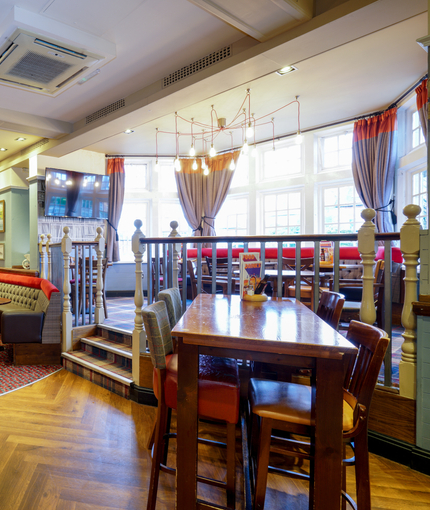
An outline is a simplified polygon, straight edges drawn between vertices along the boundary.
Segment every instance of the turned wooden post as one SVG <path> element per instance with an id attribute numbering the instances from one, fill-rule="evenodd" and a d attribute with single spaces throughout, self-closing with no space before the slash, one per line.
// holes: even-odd
<path id="1" fill-rule="evenodd" d="M 363 288 L 360 312 L 360 320 L 368 324 L 373 325 L 376 320 L 376 311 L 374 299 L 374 276 L 373 272 L 374 268 L 375 250 L 375 226 L 372 220 L 376 214 L 373 209 L 368 208 L 362 211 L 361 216 L 365 221 L 358 232 L 358 249 L 362 259 L 363 267 Z"/>
<path id="2" fill-rule="evenodd" d="M 52 279 L 52 267 L 51 254 L 51 250 L 50 248 L 52 235 L 51 234 L 47 234 L 47 240 L 45 248 L 46 249 L 47 259 L 47 278 L 50 282 Z"/>
<path id="3" fill-rule="evenodd" d="M 67 226 L 63 228 L 64 235 L 61 242 L 61 250 L 63 254 L 64 265 L 64 269 L 63 273 L 64 277 L 63 284 L 63 302 L 62 325 L 62 348 L 63 352 L 69 352 L 72 348 L 72 316 L 70 302 L 70 293 L 71 289 L 69 272 L 70 268 L 70 254 L 72 250 L 72 241 L 69 236 L 70 229 Z"/>
<path id="4" fill-rule="evenodd" d="M 416 217 L 421 213 L 421 208 L 417 205 L 408 205 L 403 210 L 403 214 L 408 218 L 400 229 L 400 246 L 406 268 L 404 281 L 405 283 L 405 293 L 404 302 L 401 319 L 402 324 L 404 328 L 401 360 L 399 364 L 399 383 L 400 395 L 412 399 L 416 398 L 417 343 L 417 338 L 416 329 L 417 325 L 416 316 L 412 309 L 412 302 L 417 301 L 417 268 L 420 249 L 419 243 L 420 233 L 420 224 Z"/>
<path id="5" fill-rule="evenodd" d="M 45 278 L 45 256 L 43 246 L 45 234 L 40 234 L 39 250 L 40 260 L 40 276 L 41 278 Z"/>
<path id="6" fill-rule="evenodd" d="M 175 243 L 170 246 L 172 246 L 172 256 L 173 278 L 172 287 L 178 287 L 178 279 L 179 267 L 178 263 L 180 258 L 180 243 Z M 172 230 L 168 237 L 181 237 L 177 230 L 178 225 L 178 221 L 173 221 L 169 224 Z"/>
<path id="7" fill-rule="evenodd" d="M 102 235 L 102 228 L 98 226 L 96 230 L 97 234 L 95 241 L 97 244 L 95 247 L 97 258 L 97 267 L 96 290 L 96 301 L 95 314 L 94 316 L 96 324 L 103 324 L 105 317 L 105 312 L 103 304 L 103 279 L 102 275 L 103 269 L 103 263 L 102 261 L 105 248 L 105 240 Z M 92 263 L 91 256 L 89 263 Z"/>
<path id="8" fill-rule="evenodd" d="M 146 352 L 146 335 L 143 328 L 142 308 L 143 304 L 142 277 L 142 261 L 146 248 L 140 241 L 141 238 L 145 237 L 141 229 L 142 221 L 137 219 L 134 223 L 136 230 L 132 237 L 132 250 L 134 254 L 136 267 L 135 270 L 136 280 L 134 300 L 135 306 L 135 315 L 134 328 L 132 336 L 132 353 L 133 357 L 132 364 L 132 372 L 133 382 L 138 385 L 140 381 L 140 352 Z"/>

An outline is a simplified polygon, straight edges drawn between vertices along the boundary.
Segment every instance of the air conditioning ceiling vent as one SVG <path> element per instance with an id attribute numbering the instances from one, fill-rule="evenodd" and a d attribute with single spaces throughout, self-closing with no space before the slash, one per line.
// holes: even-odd
<path id="1" fill-rule="evenodd" d="M 81 48 L 77 48 L 65 45 L 52 39 L 44 39 L 37 35 L 17 29 L 0 52 L 0 81 L 9 84 L 49 94 L 53 94 L 57 92 L 67 83 L 76 78 L 84 71 L 94 64 L 100 62 L 105 57 L 87 52 L 83 52 Z"/>

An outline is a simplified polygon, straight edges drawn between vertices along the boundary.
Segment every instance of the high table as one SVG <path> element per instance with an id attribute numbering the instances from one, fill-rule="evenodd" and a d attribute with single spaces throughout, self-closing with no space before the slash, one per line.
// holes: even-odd
<path id="1" fill-rule="evenodd" d="M 291 298 L 273 298 L 265 302 L 242 301 L 239 296 L 199 294 L 173 329 L 172 334 L 178 338 L 177 453 L 176 508 L 180 510 L 219 508 L 197 500 L 197 448 L 198 426 L 197 404 L 198 392 L 198 353 L 295 366 L 313 369 L 315 384 L 312 394 L 312 403 L 315 415 L 315 468 L 314 489 L 315 509 L 337 510 L 341 506 L 342 415 L 343 397 L 342 388 L 346 362 L 358 352 L 355 347 L 305 306 Z"/>

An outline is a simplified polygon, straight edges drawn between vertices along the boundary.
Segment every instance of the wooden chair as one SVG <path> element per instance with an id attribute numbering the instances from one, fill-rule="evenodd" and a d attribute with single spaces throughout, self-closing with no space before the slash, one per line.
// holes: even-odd
<path id="1" fill-rule="evenodd" d="M 252 419 L 251 446 L 257 450 L 256 463 L 255 490 L 254 509 L 263 509 L 265 497 L 270 451 L 282 452 L 291 457 L 310 458 L 310 475 L 272 467 L 272 471 L 283 473 L 298 478 L 310 479 L 309 508 L 313 508 L 313 467 L 312 446 L 314 442 L 314 419 L 311 408 L 311 387 L 305 385 L 251 378 L 249 386 L 249 401 Z M 389 341 L 385 332 L 373 326 L 352 320 L 348 330 L 347 337 L 358 349 L 357 357 L 350 360 L 344 380 L 343 442 L 355 446 L 355 459 L 344 460 L 344 465 L 356 463 L 357 510 L 370 510 L 369 462 L 367 440 L 367 429 L 369 410 L 378 375 Z M 272 429 L 278 429 L 310 438 L 309 442 L 294 439 L 272 438 Z M 353 505 L 352 499 L 346 492 L 344 472 L 342 495 Z"/>
<path id="2" fill-rule="evenodd" d="M 173 348 L 169 318 L 165 303 L 160 301 L 146 307 L 142 312 L 143 320 L 151 355 L 151 359 L 154 366 L 154 390 L 158 403 L 152 465 L 147 506 L 147 510 L 155 509 L 160 470 L 171 473 L 176 473 L 175 469 L 167 467 L 162 461 L 166 456 L 165 451 L 168 413 L 168 409 L 177 409 L 177 371 L 178 363 L 177 354 L 173 354 Z M 200 356 L 200 374 L 204 374 L 204 378 L 199 379 L 199 388 L 198 411 L 200 417 L 225 422 L 227 426 L 227 474 L 225 482 L 198 476 L 198 481 L 225 488 L 227 492 L 227 504 L 229 508 L 235 508 L 235 489 L 236 477 L 235 454 L 235 431 L 239 413 L 239 393 L 240 387 L 237 360 L 207 356 Z"/>
<path id="3" fill-rule="evenodd" d="M 220 277 L 227 277 L 228 275 L 228 258 L 226 257 L 222 257 L 218 258 L 217 256 L 216 263 L 216 274 L 217 278 Z M 212 257 L 210 257 L 206 256 L 206 261 L 209 275 L 212 276 Z"/>
<path id="4" fill-rule="evenodd" d="M 345 299 L 342 294 L 331 291 L 324 291 L 321 295 L 318 308 L 316 314 L 332 327 L 337 330 L 343 307 Z"/>
<path id="5" fill-rule="evenodd" d="M 190 277 L 191 291 L 192 300 L 194 300 L 197 295 L 197 278 L 195 272 L 194 264 L 192 260 L 187 260 L 187 265 L 188 273 Z M 202 274 L 201 287 L 200 292 L 209 293 L 211 288 L 212 282 L 212 277 L 207 275 Z M 227 279 L 216 278 L 217 293 L 219 291 L 223 293 L 223 294 L 227 294 L 228 290 L 228 284 Z M 231 284 L 234 285 L 234 283 Z"/>
<path id="6" fill-rule="evenodd" d="M 313 281 L 305 278 L 301 278 L 300 283 L 300 301 L 304 302 L 308 306 L 313 310 L 314 290 Z M 283 256 L 282 261 L 283 270 L 296 270 L 296 258 L 284 258 Z M 308 258 L 302 258 L 300 261 L 300 271 L 308 270 L 312 270 L 314 261 L 313 257 Z M 284 284 L 284 297 L 295 297 L 296 293 L 296 288 L 295 284 L 288 285 Z"/>

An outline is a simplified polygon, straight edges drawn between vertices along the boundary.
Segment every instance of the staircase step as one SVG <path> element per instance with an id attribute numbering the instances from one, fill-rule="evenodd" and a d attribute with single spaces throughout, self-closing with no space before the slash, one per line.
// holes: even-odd
<path id="1" fill-rule="evenodd" d="M 83 351 L 74 351 L 62 353 L 62 357 L 65 359 L 82 366 L 92 371 L 100 374 L 108 378 L 110 378 L 123 384 L 129 386 L 132 381 L 132 370 L 127 368 L 120 364 L 113 362 L 110 360 L 101 358 L 87 353 Z"/>
<path id="2" fill-rule="evenodd" d="M 98 348 L 129 359 L 132 359 L 132 348 L 124 344 L 120 344 L 98 335 L 93 335 L 95 336 L 81 338 L 81 342 Z"/>

